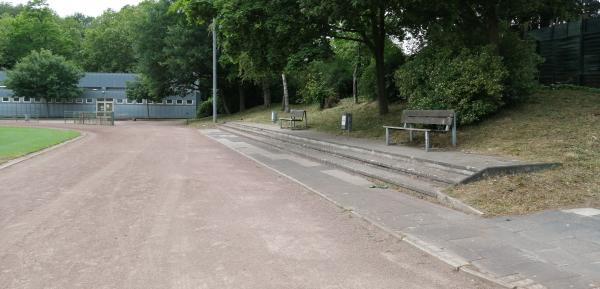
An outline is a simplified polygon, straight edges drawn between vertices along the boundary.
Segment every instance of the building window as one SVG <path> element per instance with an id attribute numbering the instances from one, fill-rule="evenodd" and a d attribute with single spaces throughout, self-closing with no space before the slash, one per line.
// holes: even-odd
<path id="1" fill-rule="evenodd" d="M 127 104 L 132 104 L 135 102 L 133 100 L 129 99 L 127 99 Z"/>
<path id="2" fill-rule="evenodd" d="M 168 104 L 173 104 L 173 100 L 171 99 L 167 99 L 166 102 Z"/>
<path id="3" fill-rule="evenodd" d="M 148 100 L 147 103 L 149 104 L 153 104 L 155 103 L 151 100 Z"/>
<path id="4" fill-rule="evenodd" d="M 83 103 L 83 99 L 79 98 L 78 97 L 75 101 L 77 102 L 75 103 L 82 104 Z"/>
<path id="5" fill-rule="evenodd" d="M 55 99 L 51 98 L 47 100 L 47 103 L 52 103 L 55 101 L 53 100 Z"/>
<path id="6" fill-rule="evenodd" d="M 20 102 L 20 98 L 18 97 L 13 97 L 13 102 Z"/>
<path id="7" fill-rule="evenodd" d="M 139 99 L 138 99 L 134 101 L 136 102 L 134 103 L 139 104 L 143 104 L 143 100 Z"/>
<path id="8" fill-rule="evenodd" d="M 8 97 L 3 97 L 2 100 L 2 102 L 9 102 L 10 100 L 10 98 Z"/>
<path id="9" fill-rule="evenodd" d="M 39 98 L 34 98 L 34 102 L 36 103 L 40 103 L 41 102 L 41 98 L 37 97 Z"/>
<path id="10" fill-rule="evenodd" d="M 29 97 L 24 97 L 23 99 L 23 103 L 24 102 L 30 103 L 31 102 L 31 98 Z"/>
<path id="11" fill-rule="evenodd" d="M 72 103 L 75 101 L 72 99 L 69 99 L 65 100 L 65 103 Z"/>
<path id="12" fill-rule="evenodd" d="M 123 104 L 124 100 L 125 99 L 116 99 L 116 103 L 119 104 Z"/>
<path id="13" fill-rule="evenodd" d="M 161 101 L 155 101 L 155 104 L 164 104 L 164 100 L 159 100 Z"/>
<path id="14" fill-rule="evenodd" d="M 55 99 L 55 103 L 62 103 L 63 102 L 62 99 Z"/>
<path id="15" fill-rule="evenodd" d="M 187 101 L 186 99 L 186 104 L 189 105 L 193 105 L 194 103 L 194 101 L 189 99 Z"/>
<path id="16" fill-rule="evenodd" d="M 93 103 L 93 99 L 89 98 L 87 100 L 86 98 L 86 103 L 90 104 Z"/>
<path id="17" fill-rule="evenodd" d="M 183 100 L 182 99 L 178 99 L 176 100 L 178 105 L 179 105 L 183 104 Z"/>
<path id="18" fill-rule="evenodd" d="M 104 101 L 109 102 L 113 102 L 114 101 L 113 98 L 106 98 L 106 100 Z"/>

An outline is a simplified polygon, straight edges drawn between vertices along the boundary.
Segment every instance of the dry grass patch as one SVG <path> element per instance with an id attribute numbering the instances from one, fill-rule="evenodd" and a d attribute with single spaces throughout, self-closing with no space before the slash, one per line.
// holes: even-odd
<path id="1" fill-rule="evenodd" d="M 600 94 L 591 92 L 574 90 L 543 90 L 531 97 L 529 101 L 516 107 L 507 109 L 479 125 L 462 128 L 459 138 L 463 150 L 483 153 L 517 157 L 524 160 L 556 162 L 563 163 L 560 167 L 542 172 L 496 177 L 453 188 L 448 193 L 453 196 L 459 198 L 491 215 L 524 214 L 547 209 L 577 207 L 600 207 Z"/>

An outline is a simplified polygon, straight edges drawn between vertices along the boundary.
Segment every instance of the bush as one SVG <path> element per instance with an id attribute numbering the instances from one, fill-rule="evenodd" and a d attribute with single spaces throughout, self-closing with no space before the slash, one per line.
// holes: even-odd
<path id="1" fill-rule="evenodd" d="M 201 102 L 199 106 L 198 105 L 197 118 L 202 118 L 210 116 L 212 116 L 212 108 L 213 110 L 212 103 L 212 97 L 205 101 Z"/>
<path id="2" fill-rule="evenodd" d="M 537 54 L 535 50 L 536 46 L 534 41 L 520 39 L 516 33 L 505 33 L 499 45 L 499 52 L 502 57 L 503 62 L 508 72 L 508 76 L 505 83 L 504 101 L 508 103 L 517 101 L 531 94 L 538 85 L 537 79 L 538 71 L 537 66 L 543 62 L 543 58 Z"/>
<path id="3" fill-rule="evenodd" d="M 333 88 L 325 81 L 322 72 L 310 72 L 306 78 L 304 87 L 299 91 L 303 98 L 303 102 L 308 103 L 319 103 L 320 109 L 325 108 L 326 103 L 332 103 L 331 98 L 338 98 Z"/>
<path id="4" fill-rule="evenodd" d="M 471 50 L 464 48 L 459 51 L 454 51 L 448 48 L 433 48 L 429 47 L 424 49 L 411 60 L 397 70 L 395 76 L 398 89 L 400 94 L 408 99 L 408 107 L 415 109 L 453 109 L 457 112 L 459 121 L 463 124 L 473 123 L 480 120 L 485 116 L 496 111 L 504 104 L 503 100 L 504 84 L 507 78 L 507 71 L 503 66 L 501 57 L 497 56 L 489 46 Z"/>

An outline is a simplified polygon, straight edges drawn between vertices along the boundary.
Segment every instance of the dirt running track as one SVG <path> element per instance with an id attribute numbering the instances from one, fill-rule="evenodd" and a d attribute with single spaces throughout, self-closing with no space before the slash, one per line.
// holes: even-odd
<path id="1" fill-rule="evenodd" d="M 203 136 L 193 129 L 166 122 L 123 122 L 114 127 L 79 127 L 88 135 L 80 140 L 0 171 L 0 288 L 318 288 L 494 288 L 460 273 L 358 220 L 298 185 Z"/>

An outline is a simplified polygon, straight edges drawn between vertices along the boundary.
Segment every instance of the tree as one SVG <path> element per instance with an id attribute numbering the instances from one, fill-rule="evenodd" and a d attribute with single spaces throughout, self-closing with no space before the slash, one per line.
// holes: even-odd
<path id="1" fill-rule="evenodd" d="M 132 28 L 138 14 L 135 8 L 127 6 L 117 12 L 107 9 L 104 13 L 93 20 L 85 31 L 85 35 L 82 46 L 82 64 L 86 71 L 105 72 L 132 72 L 136 64 L 136 60 L 133 45 L 134 32 Z"/>
<path id="2" fill-rule="evenodd" d="M 0 40 L 0 53 L 3 57 L 0 60 L 0 68 L 10 68 L 20 59 L 32 51 L 42 49 L 50 50 L 54 53 L 70 58 L 75 54 L 76 47 L 73 47 L 73 43 L 60 25 L 59 18 L 48 6 L 45 0 L 36 0 L 28 2 L 25 7 L 17 16 L 13 17 L 8 16 L 1 19 Z"/>
<path id="3" fill-rule="evenodd" d="M 291 65 L 289 60 L 299 53 L 306 57 L 310 57 L 307 52 L 313 52 L 313 47 L 325 42 L 325 35 L 319 32 L 319 27 L 301 12 L 299 2 L 295 0 L 283 0 L 279 1 L 259 0 L 250 1 L 238 0 L 216 0 L 215 5 L 218 12 L 216 17 L 222 41 L 223 52 L 234 60 L 232 61 L 238 64 L 243 77 L 262 83 L 265 90 L 265 104 L 269 106 L 268 88 L 268 80 L 277 75 L 281 75 L 283 93 L 282 110 L 289 112 L 289 95 L 286 75 L 286 71 Z"/>
<path id="4" fill-rule="evenodd" d="M 0 17 L 7 16 L 11 16 L 13 17 L 19 14 L 24 8 L 23 4 L 19 4 L 14 6 L 10 3 L 6 2 L 0 2 Z"/>
<path id="5" fill-rule="evenodd" d="M 47 104 L 50 99 L 71 100 L 81 95 L 82 91 L 78 86 L 79 80 L 83 77 L 83 73 L 76 65 L 71 62 L 66 60 L 63 56 L 55 55 L 50 50 L 40 49 L 42 50 L 32 52 L 17 63 L 12 70 L 8 71 L 5 85 L 13 91 L 14 95 L 20 97 L 43 98 Z"/>
<path id="6" fill-rule="evenodd" d="M 127 82 L 126 93 L 128 99 L 133 100 L 140 101 L 146 100 L 147 118 L 150 118 L 149 101 L 159 101 L 163 98 L 161 97 L 152 96 L 149 89 L 149 80 L 143 76 L 141 77 L 137 77 L 135 81 L 131 82 Z"/>
<path id="7" fill-rule="evenodd" d="M 308 0 L 298 0 L 302 3 L 301 8 L 304 13 L 320 24 L 330 37 L 350 40 L 363 43 L 371 51 L 376 64 L 376 72 L 377 94 L 379 114 L 383 115 L 388 112 L 388 101 L 386 93 L 385 66 L 385 47 L 386 41 L 390 36 L 402 40 L 403 32 L 400 23 L 402 12 L 406 10 L 401 7 L 402 1 L 362 0 L 334 0 L 330 1 Z"/>

